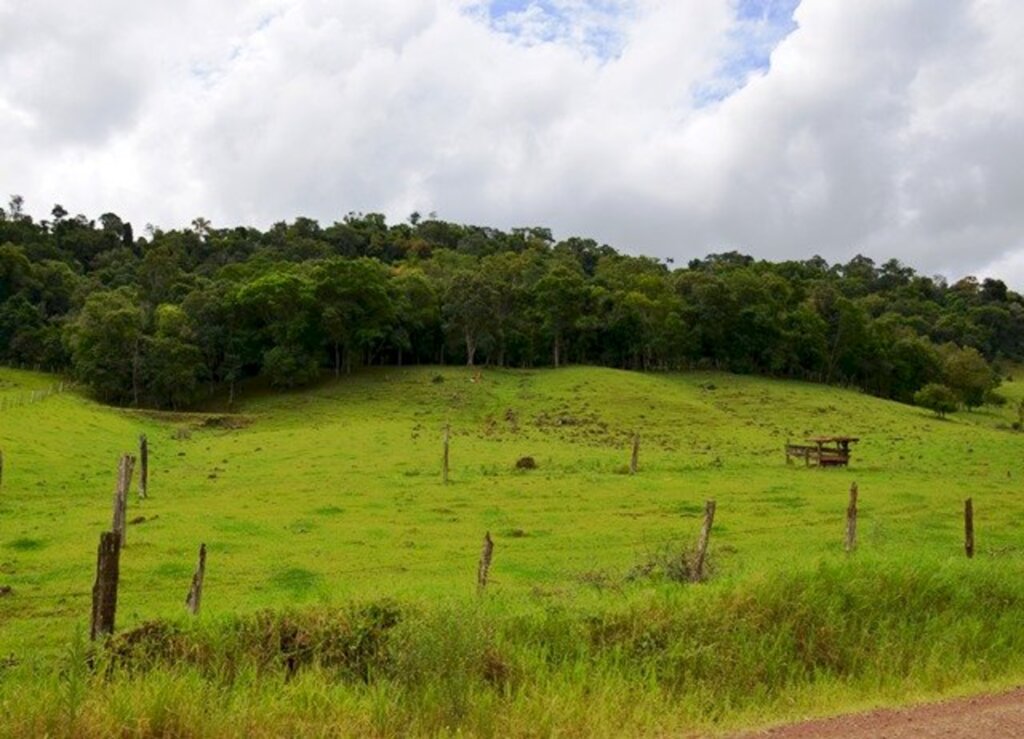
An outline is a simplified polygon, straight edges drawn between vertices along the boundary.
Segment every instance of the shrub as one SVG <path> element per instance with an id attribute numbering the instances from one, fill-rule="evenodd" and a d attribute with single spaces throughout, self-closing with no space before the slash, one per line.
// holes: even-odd
<path id="1" fill-rule="evenodd" d="M 984 401 L 986 405 L 990 405 L 998 407 L 1003 407 L 1007 405 L 1008 399 L 1000 393 L 994 390 L 989 390 L 985 395 Z"/>
<path id="2" fill-rule="evenodd" d="M 935 412 L 940 418 L 944 418 L 946 414 L 956 411 L 958 406 L 958 398 L 954 391 L 947 386 L 936 383 L 929 383 L 914 394 L 914 401 L 916 405 L 927 408 Z"/>

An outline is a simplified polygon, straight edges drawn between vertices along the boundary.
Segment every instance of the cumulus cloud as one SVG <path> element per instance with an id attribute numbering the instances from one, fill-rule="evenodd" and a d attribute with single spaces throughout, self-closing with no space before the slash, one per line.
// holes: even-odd
<path id="1" fill-rule="evenodd" d="M 193 0 L 172 4 L 104 0 L 78 5 L 50 0 L 0 0 L 0 188 L 25 195 L 31 211 L 43 216 L 54 202 L 94 215 L 111 209 L 139 224 L 181 225 L 202 214 L 217 224 L 266 224 L 303 214 L 330 223 L 351 210 L 382 211 L 397 220 L 416 210 L 456 220 L 500 226 L 550 225 L 558 236 L 588 235 L 626 250 L 682 260 L 733 247 L 764 258 L 895 256 L 925 272 L 997 274 L 1024 288 L 1024 106 L 1024 8 L 1010 0 L 647 0 Z"/>

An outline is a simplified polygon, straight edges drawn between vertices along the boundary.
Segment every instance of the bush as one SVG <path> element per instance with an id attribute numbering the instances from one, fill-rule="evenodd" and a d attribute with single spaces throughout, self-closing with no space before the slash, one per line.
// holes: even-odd
<path id="1" fill-rule="evenodd" d="M 1003 407 L 1007 405 L 1008 399 L 1003 395 L 994 390 L 989 390 L 985 395 L 984 401 L 986 405 L 990 405 L 998 407 Z"/>
<path id="2" fill-rule="evenodd" d="M 947 413 L 955 412 L 958 407 L 958 398 L 955 392 L 947 386 L 936 383 L 929 383 L 914 394 L 914 403 L 919 406 L 927 408 L 935 412 L 940 418 L 944 418 Z"/>

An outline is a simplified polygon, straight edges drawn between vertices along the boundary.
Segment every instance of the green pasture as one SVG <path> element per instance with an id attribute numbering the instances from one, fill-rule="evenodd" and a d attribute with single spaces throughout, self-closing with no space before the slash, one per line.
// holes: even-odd
<path id="1" fill-rule="evenodd" d="M 563 607 L 598 612 L 687 593 L 686 598 L 721 598 L 798 573 L 848 566 L 842 545 L 848 489 L 858 482 L 861 508 L 858 557 L 878 568 L 931 568 L 999 580 L 1024 577 L 1024 434 L 1010 430 L 1024 383 L 1003 383 L 1009 405 L 939 419 L 929 412 L 833 387 L 713 373 L 643 374 L 593 368 L 527 371 L 436 368 L 369 370 L 293 393 L 274 394 L 246 388 L 230 413 L 216 400 L 201 414 L 160 414 L 104 407 L 73 391 L 0 411 L 0 444 L 5 460 L 0 500 L 0 585 L 12 588 L 0 601 L 0 658 L 18 666 L 62 654 L 77 626 L 87 626 L 99 533 L 109 528 L 118 455 L 135 451 L 141 432 L 150 444 L 150 498 L 130 498 L 127 543 L 122 553 L 118 631 L 158 618 L 184 619 L 184 599 L 201 541 L 209 551 L 202 622 L 279 607 L 322 607 L 387 599 L 420 608 L 475 600 L 476 566 L 483 534 L 490 531 L 496 546 L 487 599 L 497 611 L 513 615 Z M 718 504 L 711 546 L 713 578 L 704 585 L 682 585 L 630 574 L 657 552 L 693 546 L 707 498 Z M 850 469 L 823 470 L 785 463 L 785 441 L 832 433 L 861 436 Z M 52 376 L 0 369 L 0 398 L 59 383 Z M 966 497 L 974 498 L 977 556 L 964 564 L 962 506 Z M 451 428 L 451 484 L 441 484 L 441 442 L 446 424 Z M 963 682 L 1008 680 L 1023 674 L 1006 669 L 968 672 Z M 639 475 L 627 475 L 632 434 L 641 438 Z M 678 729 L 680 723 L 647 717 L 643 730 Z M 956 690 L 957 681 L 947 678 L 908 689 Z M 782 716 L 804 701 L 773 705 L 764 716 Z M 902 696 L 892 682 L 882 681 L 876 695 Z M 844 705 L 850 701 L 831 689 L 832 699 L 811 705 Z M 515 462 L 532 455 L 538 469 L 516 470 Z M 855 700 L 870 701 L 873 692 L 861 684 Z"/>

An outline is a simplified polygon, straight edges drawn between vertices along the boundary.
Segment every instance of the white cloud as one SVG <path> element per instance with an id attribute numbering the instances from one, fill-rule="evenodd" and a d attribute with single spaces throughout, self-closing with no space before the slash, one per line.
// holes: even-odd
<path id="1" fill-rule="evenodd" d="M 559 235 L 589 235 L 622 248 L 684 260 L 717 249 L 740 248 L 758 256 L 847 259 L 860 250 L 879 259 L 895 256 L 925 272 L 988 273 L 1002 269 L 1017 288 L 1024 287 L 1024 50 L 1024 7 L 1009 0 L 803 0 L 794 15 L 799 27 L 787 36 L 750 20 L 752 0 L 720 0 L 551 0 L 522 3 L 494 19 L 480 0 L 218 0 L 160 3 L 0 0 L 0 192 L 25 194 L 30 210 L 43 216 L 54 202 L 94 215 L 111 209 L 138 224 L 183 225 L 199 214 L 224 225 L 242 222 L 263 226 L 299 214 L 334 221 L 350 210 L 380 210 L 397 220 L 414 210 L 496 226 L 551 225 Z M 776 44 L 767 69 L 743 67 L 737 39 L 763 57 L 765 38 Z M 701 96 L 709 89 L 731 94 L 719 101 Z"/>

